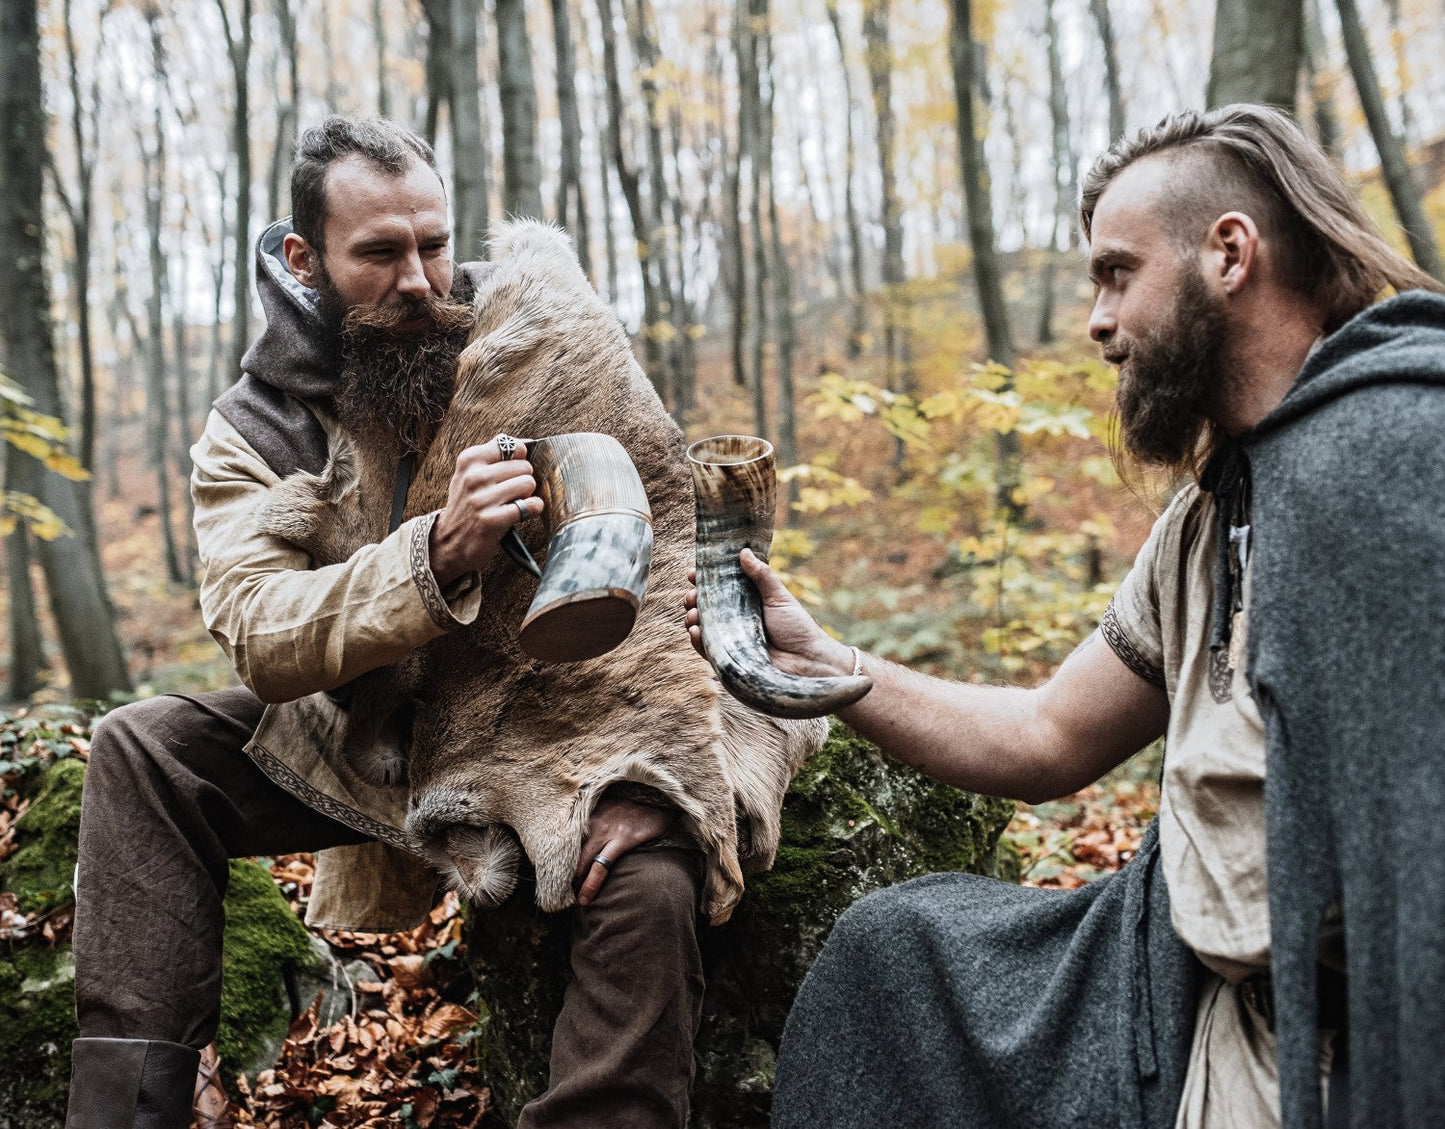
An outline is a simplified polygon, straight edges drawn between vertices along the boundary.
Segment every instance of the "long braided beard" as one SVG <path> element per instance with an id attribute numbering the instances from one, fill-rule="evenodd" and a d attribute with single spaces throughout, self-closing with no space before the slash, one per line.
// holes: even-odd
<path id="1" fill-rule="evenodd" d="M 397 305 L 352 307 L 344 316 L 341 327 L 343 365 L 334 396 L 338 420 L 346 430 L 363 441 L 403 451 L 422 451 L 431 440 L 450 402 L 454 387 L 457 360 L 465 344 L 474 317 L 471 305 L 449 299 L 430 297 Z M 398 328 L 423 318 L 427 325 L 418 332 L 398 332 Z"/>

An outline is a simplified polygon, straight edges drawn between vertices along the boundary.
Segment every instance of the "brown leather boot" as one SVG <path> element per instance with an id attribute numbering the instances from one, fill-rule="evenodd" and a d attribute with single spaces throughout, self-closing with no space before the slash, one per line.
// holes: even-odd
<path id="1" fill-rule="evenodd" d="M 66 1129 L 186 1129 L 190 1125 L 199 1054 L 194 1048 L 168 1042 L 105 1038 L 80 1038 L 73 1042 L 73 1061 Z"/>

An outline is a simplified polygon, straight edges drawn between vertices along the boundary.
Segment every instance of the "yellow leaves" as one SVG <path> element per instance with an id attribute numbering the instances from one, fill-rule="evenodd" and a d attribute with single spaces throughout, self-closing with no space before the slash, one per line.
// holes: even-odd
<path id="1" fill-rule="evenodd" d="M 1036 500 L 1052 491 L 1055 485 L 1055 480 L 1042 476 L 1027 480 L 1023 483 L 1012 488 L 1010 495 L 1011 501 L 1017 506 L 1026 507 Z"/>
<path id="2" fill-rule="evenodd" d="M 32 533 L 43 540 L 50 541 L 62 536 L 69 536 L 73 532 L 57 514 L 32 496 L 21 492 L 6 490 L 0 505 L 0 536 L 8 536 L 22 520 Z"/>
<path id="3" fill-rule="evenodd" d="M 952 507 L 934 505 L 923 507 L 919 515 L 918 524 L 919 532 L 927 534 L 941 534 L 945 535 L 951 532 L 957 517 L 956 510 Z"/>
<path id="4" fill-rule="evenodd" d="M 838 506 L 855 506 L 872 499 L 873 493 L 856 480 L 817 464 L 803 464 L 782 470 L 778 477 L 785 483 L 799 481 L 798 499 L 792 506 L 801 513 L 821 513 Z"/>
<path id="5" fill-rule="evenodd" d="M 775 530 L 769 554 L 775 559 L 781 557 L 791 560 L 805 559 L 811 556 L 816 548 L 816 543 L 802 530 L 791 528 L 784 528 Z"/>
<path id="6" fill-rule="evenodd" d="M 73 480 L 86 480 L 90 475 L 66 447 L 71 432 L 57 417 L 35 412 L 31 406 L 33 401 L 18 383 L 0 372 L 0 408 L 4 408 L 0 420 L 0 438 L 42 462 L 51 470 Z"/>

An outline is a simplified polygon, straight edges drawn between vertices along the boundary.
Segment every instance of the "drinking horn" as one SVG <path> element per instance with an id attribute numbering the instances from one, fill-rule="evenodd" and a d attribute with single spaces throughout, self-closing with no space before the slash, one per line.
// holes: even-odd
<path id="1" fill-rule="evenodd" d="M 527 452 L 543 502 L 548 542 L 545 567 L 539 568 L 513 530 L 503 541 L 504 550 L 541 581 L 520 628 L 519 645 L 528 655 L 547 662 L 575 662 L 597 657 L 619 646 L 633 628 L 648 582 L 653 542 L 651 512 L 642 482 L 626 451 L 614 437 L 598 433 L 571 433 L 527 441 Z"/>
<path id="2" fill-rule="evenodd" d="M 703 650 L 727 690 L 746 705 L 770 716 L 799 719 L 823 716 L 857 701 L 873 687 L 867 675 L 822 678 L 804 677 L 782 671 L 769 660 L 758 590 L 743 571 L 738 556 L 745 546 L 763 560 L 768 560 L 775 508 L 776 484 L 772 444 L 751 436 L 725 435 L 701 440 L 687 449 L 696 497 L 696 589 Z"/>

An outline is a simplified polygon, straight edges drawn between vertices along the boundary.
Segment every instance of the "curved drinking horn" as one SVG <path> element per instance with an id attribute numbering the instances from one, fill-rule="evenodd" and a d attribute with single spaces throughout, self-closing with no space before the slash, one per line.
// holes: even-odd
<path id="1" fill-rule="evenodd" d="M 696 588 L 703 649 L 726 689 L 746 705 L 774 717 L 813 719 L 854 703 L 873 687 L 866 675 L 824 678 L 804 677 L 784 672 L 771 663 L 764 634 L 761 599 L 756 587 L 742 570 L 738 554 L 747 546 L 762 560 L 768 559 L 774 515 L 776 490 L 773 449 L 767 441 L 749 436 L 725 435 L 697 441 L 687 450 L 696 496 Z"/>
<path id="2" fill-rule="evenodd" d="M 548 533 L 546 564 L 540 571 L 540 584 L 519 630 L 519 645 L 529 656 L 549 662 L 569 662 L 595 658 L 617 647 L 631 631 L 646 590 L 650 569 L 653 539 L 650 507 L 640 477 L 622 444 L 608 434 L 578 432 L 529 441 L 528 448 Z"/>

